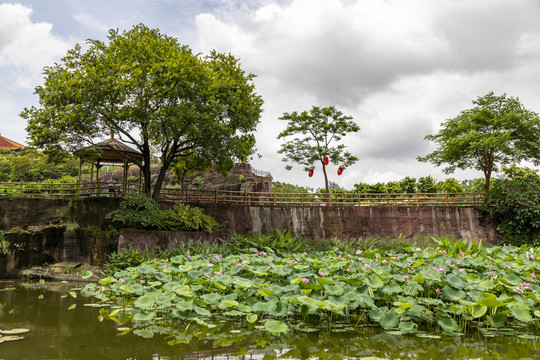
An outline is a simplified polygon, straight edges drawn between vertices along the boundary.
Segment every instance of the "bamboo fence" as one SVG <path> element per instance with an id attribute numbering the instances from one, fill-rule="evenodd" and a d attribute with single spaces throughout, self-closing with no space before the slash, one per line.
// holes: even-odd
<path id="1" fill-rule="evenodd" d="M 164 187 L 159 195 L 161 200 L 185 202 L 190 203 L 200 203 L 269 206 L 408 206 L 463 206 L 472 207 L 477 206 L 483 201 L 483 194 L 477 193 L 372 193 L 351 192 L 323 193 L 308 193 L 304 192 L 294 193 L 235 191 L 220 190 L 188 189 L 168 188 Z M 127 195 L 122 193 L 122 184 L 97 182 L 67 183 L 44 182 L 40 183 L 10 183 L 0 183 L 0 196 L 40 198 L 69 198 L 92 197 L 113 197 Z M 137 184 L 130 184 L 127 189 L 127 194 L 140 193 L 142 188 Z"/>

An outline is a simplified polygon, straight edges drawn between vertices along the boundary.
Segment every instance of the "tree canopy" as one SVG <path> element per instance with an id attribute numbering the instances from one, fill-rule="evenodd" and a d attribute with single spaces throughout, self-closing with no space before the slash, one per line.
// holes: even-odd
<path id="1" fill-rule="evenodd" d="M 334 107 L 321 107 L 313 106 L 309 111 L 284 113 L 280 120 L 288 121 L 287 128 L 278 135 L 278 139 L 293 137 L 282 145 L 279 153 L 284 155 L 283 162 L 291 161 L 305 166 L 306 172 L 320 162 L 324 176 L 326 192 L 329 192 L 329 184 L 327 172 L 325 158 L 344 169 L 355 163 L 359 159 L 344 149 L 345 145 L 338 143 L 348 133 L 358 132 L 360 128 L 356 123 L 352 121 L 352 117 L 346 116 Z M 292 165 L 288 164 L 287 169 L 291 169 Z"/>
<path id="2" fill-rule="evenodd" d="M 141 24 L 128 31 L 109 30 L 108 44 L 97 40 L 87 40 L 87 50 L 78 44 L 59 62 L 44 69 L 44 85 L 36 87 L 35 92 L 39 97 L 40 108 L 24 109 L 20 116 L 28 121 L 27 131 L 32 144 L 50 153 L 75 150 L 85 145 L 91 145 L 113 132 L 122 141 L 132 145 L 142 153 L 144 160 L 135 162 L 142 170 L 144 178 L 144 191 L 157 199 L 167 170 L 175 158 L 195 155 L 200 158 L 214 162 L 219 170 L 225 172 L 233 167 L 235 159 L 242 161 L 251 155 L 255 140 L 253 133 L 259 121 L 263 101 L 255 92 L 253 81 L 255 75 L 245 73 L 234 56 L 213 51 L 207 56 L 195 55 L 188 46 L 179 44 L 177 39 L 161 34 L 158 29 L 151 29 Z M 162 169 L 152 189 L 150 169 L 151 149 L 158 149 Z"/>
<path id="3" fill-rule="evenodd" d="M 526 160 L 538 164 L 540 160 L 540 121 L 537 114 L 525 108 L 517 98 L 510 97 L 505 94 L 496 96 L 491 92 L 473 101 L 474 107 L 463 111 L 457 116 L 442 123 L 441 128 L 438 133 L 426 136 L 425 139 L 432 141 L 437 144 L 437 149 L 433 152 L 424 157 L 419 157 L 418 161 L 431 162 L 438 166 L 448 164 L 443 170 L 446 174 L 453 173 L 456 169 L 465 169 L 470 168 L 482 171 L 485 177 L 485 192 L 489 191 L 491 174 L 497 171 L 501 166 L 520 162 Z"/>

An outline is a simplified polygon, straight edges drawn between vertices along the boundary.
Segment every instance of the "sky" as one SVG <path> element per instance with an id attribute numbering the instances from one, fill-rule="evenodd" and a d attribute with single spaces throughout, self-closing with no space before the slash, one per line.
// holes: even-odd
<path id="1" fill-rule="evenodd" d="M 254 81 L 256 91 L 264 100 L 263 113 L 256 134 L 259 156 L 250 161 L 254 168 L 271 173 L 274 180 L 316 188 L 324 186 L 322 171 L 317 166 L 311 179 L 299 164 L 287 171 L 278 151 L 283 141 L 276 139 L 287 123 L 278 119 L 286 112 L 310 110 L 312 106 L 334 106 L 344 114 L 352 117 L 362 130 L 344 138 L 342 142 L 360 160 L 338 176 L 336 172 L 339 164 L 329 164 L 330 180 L 347 189 L 360 182 L 371 183 L 394 181 L 409 176 L 417 178 L 430 175 L 439 180 L 452 176 L 460 180 L 482 177 L 482 172 L 467 170 L 445 175 L 440 167 L 418 162 L 416 158 L 435 150 L 435 145 L 424 139 L 425 135 L 436 133 L 444 121 L 473 106 L 472 101 L 490 92 L 517 97 L 527 109 L 540 113 L 540 1 L 536 0 L 175 0 L 36 0 L 0 1 L 0 134 L 15 141 L 26 144 L 26 123 L 18 114 L 26 107 L 39 105 L 33 88 L 43 83 L 42 72 L 44 67 L 59 62 L 68 50 L 88 39 L 106 40 L 109 29 L 128 30 L 140 23 L 174 37 L 198 53 L 207 54 L 213 49 L 235 55 L 245 71 L 257 75 Z"/>

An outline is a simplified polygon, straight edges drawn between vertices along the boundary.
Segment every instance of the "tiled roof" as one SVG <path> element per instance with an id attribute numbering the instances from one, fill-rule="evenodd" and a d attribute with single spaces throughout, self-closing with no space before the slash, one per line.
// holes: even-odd
<path id="1" fill-rule="evenodd" d="M 4 137 L 0 135 L 0 150 L 16 150 L 20 149 L 25 148 L 25 146 L 9 139 Z"/>

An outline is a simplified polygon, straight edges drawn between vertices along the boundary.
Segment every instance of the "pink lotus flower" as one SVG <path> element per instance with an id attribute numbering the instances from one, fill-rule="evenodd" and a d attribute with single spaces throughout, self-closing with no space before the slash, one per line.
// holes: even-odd
<path id="1" fill-rule="evenodd" d="M 437 295 L 438 294 L 440 293 L 440 289 L 438 287 L 436 290 Z"/>
<path id="2" fill-rule="evenodd" d="M 119 281 L 122 285 L 123 284 L 126 282 L 124 278 L 120 278 Z"/>
<path id="3" fill-rule="evenodd" d="M 212 267 L 215 265 L 213 263 L 209 262 L 207 262 L 207 267 Z"/>
<path id="4" fill-rule="evenodd" d="M 348 273 L 352 271 L 350 270 L 352 269 L 348 268 L 346 270 Z"/>
<path id="5" fill-rule="evenodd" d="M 517 286 L 514 287 L 514 291 L 515 291 L 519 293 L 523 294 L 524 292 L 522 289 Z"/>
<path id="6" fill-rule="evenodd" d="M 145 280 L 140 280 L 140 284 L 144 284 L 145 282 Z"/>
<path id="7" fill-rule="evenodd" d="M 510 270 L 512 268 L 512 264 L 508 264 L 507 266 Z"/>
<path id="8" fill-rule="evenodd" d="M 321 271 L 319 274 L 322 278 L 323 277 L 325 276 L 324 272 Z"/>
<path id="9" fill-rule="evenodd" d="M 208 278 L 211 278 L 211 274 L 207 273 L 204 275 Z"/>
<path id="10" fill-rule="evenodd" d="M 219 272 L 215 275 L 219 276 L 222 276 L 222 273 Z"/>
<path id="11" fill-rule="evenodd" d="M 439 271 L 443 273 L 446 271 L 444 268 L 440 268 Z"/>
<path id="12" fill-rule="evenodd" d="M 531 272 L 531 277 L 535 277 L 535 272 L 533 272 L 532 274 Z"/>
<path id="13" fill-rule="evenodd" d="M 311 281 L 307 278 L 302 278 L 301 282 L 302 281 L 304 283 L 308 283 Z"/>
<path id="14" fill-rule="evenodd" d="M 240 268 L 241 267 L 243 266 L 239 263 L 235 265 L 237 266 L 236 267 Z"/>
<path id="15" fill-rule="evenodd" d="M 364 267 L 365 268 L 368 270 L 370 270 L 370 266 L 371 268 L 370 264 L 365 264 Z"/>
<path id="16" fill-rule="evenodd" d="M 407 275 L 403 275 L 403 279 L 406 280 L 410 279 L 409 278 L 409 276 Z"/>
<path id="17" fill-rule="evenodd" d="M 463 274 L 465 273 L 465 269 L 461 268 L 460 270 L 459 268 L 459 272 Z"/>
<path id="18" fill-rule="evenodd" d="M 361 250 L 357 250 L 355 253 L 357 255 L 359 255 L 363 252 Z"/>
<path id="19" fill-rule="evenodd" d="M 265 266 L 267 263 L 266 259 L 264 262 Z"/>
<path id="20" fill-rule="evenodd" d="M 530 255 L 529 257 L 531 260 L 535 260 L 535 256 L 534 255 Z"/>

